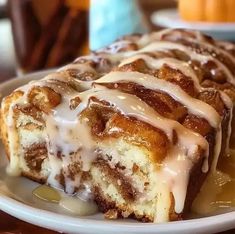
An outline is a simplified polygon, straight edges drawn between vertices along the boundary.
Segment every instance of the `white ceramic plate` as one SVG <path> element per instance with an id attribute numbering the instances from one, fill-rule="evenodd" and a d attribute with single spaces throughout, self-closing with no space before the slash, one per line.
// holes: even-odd
<path id="1" fill-rule="evenodd" d="M 5 171 L 6 160 L 2 145 L 0 145 L 0 151 L 1 155 L 0 160 L 0 209 L 18 218 L 33 224 L 43 227 L 61 232 L 70 233 L 89 234 L 94 233 L 99 234 L 110 234 L 123 233 L 127 234 L 138 233 L 144 233 L 148 234 L 159 233 L 172 233 L 176 234 L 195 233 L 211 233 L 223 231 L 229 229 L 235 228 L 235 211 L 232 211 L 218 215 L 207 217 L 161 224 L 141 223 L 130 219 L 113 221 L 104 220 L 102 214 L 98 214 L 85 217 L 76 217 L 58 208 L 57 205 L 44 202 L 32 196 L 33 189 L 39 185 L 25 178 L 14 177 L 16 178 L 6 176 Z M 4 96 L 10 93 L 14 89 L 32 79 L 39 79 L 46 75 L 49 72 L 41 72 L 32 74 L 8 81 L 0 85 L 0 93 Z"/>
<path id="2" fill-rule="evenodd" d="M 218 39 L 225 40 L 231 40 L 235 41 L 235 23 L 217 23 L 195 22 L 187 22 L 180 19 L 178 12 L 176 9 L 164 9 L 166 10 L 161 10 L 153 13 L 151 17 L 152 22 L 157 25 L 159 26 L 171 28 L 183 28 L 188 29 L 199 30 L 212 36 Z"/>

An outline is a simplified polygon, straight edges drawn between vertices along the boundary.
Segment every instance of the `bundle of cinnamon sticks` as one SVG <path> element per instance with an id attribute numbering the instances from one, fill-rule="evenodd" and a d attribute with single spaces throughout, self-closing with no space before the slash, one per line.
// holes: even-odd
<path id="1" fill-rule="evenodd" d="M 9 0 L 9 9 L 12 25 L 13 35 L 18 62 L 21 69 L 26 72 L 59 66 L 71 61 L 78 56 L 87 52 L 88 52 L 88 13 L 89 3 L 85 0 L 49 0 Z"/>

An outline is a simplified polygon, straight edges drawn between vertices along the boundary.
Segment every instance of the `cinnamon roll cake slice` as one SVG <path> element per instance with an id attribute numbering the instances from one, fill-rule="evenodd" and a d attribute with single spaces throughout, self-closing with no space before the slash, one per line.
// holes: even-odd
<path id="1" fill-rule="evenodd" d="M 219 91 L 221 90 L 228 95 L 234 104 L 235 102 L 235 83 L 234 79 L 235 65 L 235 45 L 229 42 L 217 41 L 212 38 L 197 31 L 184 30 L 180 29 L 167 29 L 159 32 L 142 35 L 127 36 L 106 48 L 103 49 L 93 55 L 94 58 L 104 59 L 110 63 L 110 68 L 118 65 L 125 59 L 127 60 L 122 65 L 134 62 L 138 59 L 143 59 L 142 64 L 138 64 L 138 69 L 147 70 L 144 72 L 148 72 L 145 65 L 155 70 L 151 71 L 154 75 L 157 66 L 158 68 L 164 65 L 164 60 L 168 60 L 165 64 L 174 69 L 183 72 L 187 76 L 193 78 L 194 82 L 196 81 L 197 88 L 213 88 Z M 234 127 L 235 123 L 234 118 L 232 118 L 232 129 L 231 133 L 230 146 L 234 149 L 235 135 Z M 158 62 L 154 61 L 153 59 L 159 59 L 163 57 L 163 60 Z M 180 61 L 184 62 L 184 66 L 179 64 Z M 81 59 L 77 59 L 76 63 L 80 63 Z M 92 58 L 88 56 L 88 60 Z M 128 61 L 128 57 L 131 57 Z M 150 60 L 150 57 L 154 58 Z M 123 51 L 128 51 L 124 53 Z M 232 114 L 234 115 L 234 110 Z"/>
<path id="2" fill-rule="evenodd" d="M 195 60 L 197 62 L 206 56 L 208 60 L 213 60 L 224 71 L 221 75 L 226 83 L 233 85 L 233 72 L 229 64 L 211 56 L 192 51 L 189 47 L 179 42 L 172 42 L 177 51 L 172 51 L 168 41 L 148 35 L 130 37 L 130 43 L 124 43 L 124 49 L 120 50 L 120 43 L 82 58 L 38 81 L 34 81 L 17 89 L 4 99 L 1 106 L 1 135 L 9 160 L 8 173 L 15 175 L 22 175 L 34 180 L 63 190 L 69 194 L 75 194 L 85 190 L 91 191 L 94 199 L 107 218 L 132 217 L 142 221 L 155 222 L 163 222 L 185 218 L 208 173 L 216 169 L 218 159 L 224 154 L 229 146 L 233 108 L 233 104 L 230 98 L 221 88 L 218 79 L 207 78 L 219 86 L 219 89 L 213 85 L 204 86 L 202 81 L 207 80 L 201 75 L 206 73 L 206 67 L 198 66 L 198 70 L 189 62 Z M 184 32 L 191 38 L 191 32 Z M 227 52 L 221 52 L 225 57 Z M 158 34 L 164 35 L 165 31 Z"/>

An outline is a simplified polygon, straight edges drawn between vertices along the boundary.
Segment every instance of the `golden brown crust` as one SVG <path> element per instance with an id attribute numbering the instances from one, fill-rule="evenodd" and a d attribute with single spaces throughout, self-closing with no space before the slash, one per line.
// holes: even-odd
<path id="1" fill-rule="evenodd" d="M 11 104 L 12 103 L 23 96 L 24 92 L 19 90 L 17 91 L 15 91 L 8 96 L 3 99 L 4 106 L 3 104 L 1 107 L 1 113 L 0 117 L 1 125 L 0 135 L 1 139 L 3 142 L 5 148 L 6 154 L 9 160 L 10 160 L 10 152 L 9 145 L 8 132 L 6 120 L 6 116 L 8 115 L 10 106 Z"/>
<path id="2" fill-rule="evenodd" d="M 52 108 L 54 108 L 61 103 L 61 95 L 55 92 L 52 88 L 46 87 L 41 87 L 37 86 L 39 87 L 33 87 L 28 94 L 28 101 L 40 110 L 46 113 L 48 113 L 50 112 Z"/>
<path id="3" fill-rule="evenodd" d="M 105 86 L 111 89 L 117 89 L 127 93 L 136 95 L 138 97 L 158 112 L 158 113 L 167 118 L 176 120 L 177 121 L 184 118 L 187 113 L 187 109 L 181 104 L 176 101 L 169 95 L 165 93 L 158 91 L 145 88 L 142 86 L 138 85 L 135 83 L 130 82 L 128 83 L 110 83 L 102 84 Z"/>
<path id="4" fill-rule="evenodd" d="M 169 148 L 169 141 L 166 136 L 164 132 L 148 124 L 133 118 L 128 117 L 115 112 L 110 106 L 103 102 L 101 106 L 99 101 L 93 99 L 93 101 L 89 106 L 82 114 L 82 118 L 88 118 L 89 122 L 92 132 L 98 140 L 110 140 L 113 138 L 123 138 L 126 142 L 143 147 L 150 150 L 152 152 L 151 156 L 154 161 L 160 163 L 164 158 Z"/>

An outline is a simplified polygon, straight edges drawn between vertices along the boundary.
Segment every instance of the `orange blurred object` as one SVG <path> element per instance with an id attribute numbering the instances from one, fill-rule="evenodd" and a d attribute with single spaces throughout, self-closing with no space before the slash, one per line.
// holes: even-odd
<path id="1" fill-rule="evenodd" d="M 235 22 L 235 0 L 179 0 L 178 6 L 180 15 L 183 20 L 190 21 L 194 21 L 215 22 Z"/>
<path id="2" fill-rule="evenodd" d="M 187 21 L 203 21 L 205 20 L 204 15 L 204 11 L 202 10 L 205 4 L 205 0 L 189 0 L 191 1 L 185 0 L 179 0 L 178 6 L 180 15 L 181 15 L 181 18 Z"/>
<path id="3" fill-rule="evenodd" d="M 81 0 L 83 1 L 79 0 L 81 1 L 77 0 L 66 0 L 66 5 L 68 5 L 68 6 L 76 8 L 82 10 L 88 10 L 89 8 L 89 4 L 90 4 L 89 0 Z"/>

